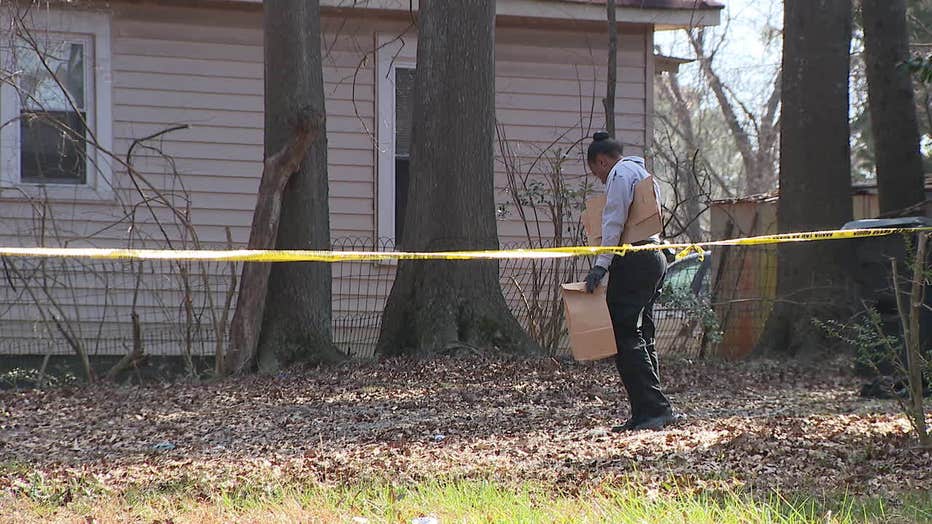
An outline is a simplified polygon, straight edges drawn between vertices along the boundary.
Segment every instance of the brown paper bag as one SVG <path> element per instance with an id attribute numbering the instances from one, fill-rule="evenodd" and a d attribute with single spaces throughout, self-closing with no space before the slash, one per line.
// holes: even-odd
<path id="1" fill-rule="evenodd" d="M 621 244 L 631 244 L 648 239 L 652 236 L 660 234 L 663 228 L 661 211 L 654 189 L 653 177 L 649 176 L 636 185 L 634 197 L 621 239 Z M 590 246 L 600 246 L 602 239 L 601 227 L 602 223 L 602 214 L 606 201 L 605 195 L 601 194 L 588 199 L 585 208 L 581 216 L 581 220 L 587 235 Z"/>
<path id="2" fill-rule="evenodd" d="M 584 282 L 563 284 L 562 289 L 566 320 L 569 333 L 571 349 L 574 359 L 581 361 L 597 360 L 612 357 L 617 353 L 613 329 L 606 301 L 607 277 L 594 293 L 586 293 Z"/>

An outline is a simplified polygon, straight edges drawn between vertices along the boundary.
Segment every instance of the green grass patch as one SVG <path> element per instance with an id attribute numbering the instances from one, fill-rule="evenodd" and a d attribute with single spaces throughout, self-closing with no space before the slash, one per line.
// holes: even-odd
<path id="1" fill-rule="evenodd" d="M 507 485 L 492 481 L 459 480 L 435 481 L 406 485 L 382 482 L 356 486 L 330 486 L 292 482 L 283 485 L 261 480 L 244 481 L 224 487 L 210 485 L 193 478 L 182 477 L 169 481 L 129 487 L 115 492 L 75 481 L 60 485 L 44 480 L 33 488 L 0 496 L 0 514 L 14 515 L 17 521 L 70 521 L 90 517 L 100 522 L 132 520 L 202 522 L 281 522 L 302 521 L 352 522 L 355 516 L 373 522 L 408 522 L 420 516 L 433 516 L 442 522 L 563 523 L 588 522 L 636 523 L 651 522 L 720 523 L 799 523 L 932 522 L 932 495 L 925 493 L 908 494 L 893 500 L 839 496 L 786 495 L 725 490 L 712 491 L 680 490 L 673 486 L 649 491 L 633 483 L 604 484 L 568 491 L 535 484 Z"/>

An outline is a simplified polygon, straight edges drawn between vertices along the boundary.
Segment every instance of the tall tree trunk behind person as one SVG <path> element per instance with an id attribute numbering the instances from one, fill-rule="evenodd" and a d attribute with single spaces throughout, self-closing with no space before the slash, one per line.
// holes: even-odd
<path id="1" fill-rule="evenodd" d="M 785 13 L 782 88 L 782 113 L 778 226 L 780 232 L 828 229 L 837 229 L 852 218 L 848 104 L 849 52 L 852 28 L 852 0 L 785 0 Z M 833 316 L 846 301 L 844 293 L 848 279 L 851 243 L 824 241 L 805 244 L 783 244 L 778 247 L 777 301 L 757 349 L 758 353 L 800 355 L 818 347 L 818 334 L 812 324 L 813 316 Z"/>
<path id="2" fill-rule="evenodd" d="M 498 249 L 494 194 L 495 84 L 494 32 L 495 2 L 491 0 L 421 0 L 418 14 L 419 28 L 408 203 L 401 247 L 408 250 Z M 497 261 L 401 261 L 384 314 L 377 352 L 388 355 L 415 352 L 435 352 L 461 347 L 523 351 L 535 347 L 511 314 L 502 295 Z"/>
<path id="3" fill-rule="evenodd" d="M 909 57 L 909 40 L 907 31 L 906 0 L 862 0 L 865 54 L 871 124 L 875 147 L 876 170 L 881 214 L 894 213 L 909 209 L 925 201 L 924 177 L 913 85 L 910 74 L 902 65 Z M 911 210 L 915 214 L 923 214 L 923 210 Z"/>

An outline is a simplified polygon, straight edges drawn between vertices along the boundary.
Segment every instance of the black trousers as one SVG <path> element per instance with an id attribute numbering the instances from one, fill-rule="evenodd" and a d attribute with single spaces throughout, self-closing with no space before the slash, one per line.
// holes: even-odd
<path id="1" fill-rule="evenodd" d="M 653 305 L 662 287 L 666 270 L 666 261 L 660 252 L 652 251 L 643 251 L 615 257 L 609 270 L 607 300 L 617 346 L 616 362 L 620 377 L 627 392 L 631 408 L 631 416 L 636 420 L 657 416 L 671 409 L 671 404 L 662 391 L 660 385 L 658 361 L 654 344 L 655 326 L 653 320 Z"/>

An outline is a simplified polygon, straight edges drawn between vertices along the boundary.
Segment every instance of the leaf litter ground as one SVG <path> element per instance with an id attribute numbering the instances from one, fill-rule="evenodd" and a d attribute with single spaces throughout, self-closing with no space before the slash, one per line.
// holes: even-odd
<path id="1" fill-rule="evenodd" d="M 907 422 L 892 401 L 864 400 L 856 396 L 858 381 L 839 363 L 810 366 L 761 361 L 745 363 L 668 360 L 663 369 L 665 387 L 677 406 L 690 417 L 687 424 L 663 431 L 614 434 L 609 430 L 626 416 L 626 402 L 613 366 L 607 363 L 584 365 L 551 360 L 471 359 L 394 360 L 350 363 L 335 367 L 290 371 L 275 377 L 250 377 L 207 384 L 86 387 L 0 392 L 0 489 L 14 496 L 35 488 L 36 482 L 89 482 L 108 491 L 196 479 L 205 497 L 250 478 L 342 485 L 369 481 L 412 482 L 441 479 L 492 479 L 505 482 L 533 482 L 569 490 L 608 482 L 633 481 L 648 491 L 725 489 L 776 490 L 789 493 L 846 493 L 852 495 L 880 495 L 932 490 L 932 452 L 915 447 Z"/>

